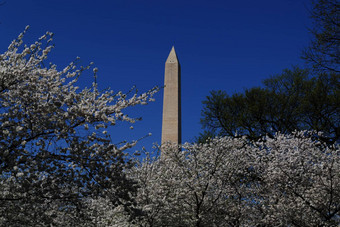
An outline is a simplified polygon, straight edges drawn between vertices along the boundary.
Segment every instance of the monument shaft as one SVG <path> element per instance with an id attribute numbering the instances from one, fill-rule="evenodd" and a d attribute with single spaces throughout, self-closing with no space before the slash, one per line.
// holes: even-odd
<path id="1" fill-rule="evenodd" d="M 181 74 L 180 66 L 175 50 L 173 46 L 172 49 L 167 59 L 165 64 L 164 91 L 163 110 L 162 133 L 162 144 L 166 142 L 170 142 L 180 144 L 181 142 Z"/>

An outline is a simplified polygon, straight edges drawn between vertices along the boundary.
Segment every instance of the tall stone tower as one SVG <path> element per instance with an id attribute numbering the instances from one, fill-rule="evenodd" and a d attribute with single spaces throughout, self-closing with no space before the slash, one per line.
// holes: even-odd
<path id="1" fill-rule="evenodd" d="M 163 110 L 162 133 L 162 144 L 166 142 L 170 142 L 180 144 L 181 142 L 181 71 L 180 66 L 174 47 L 172 47 L 171 51 L 167 59 L 165 64 L 164 91 Z"/>

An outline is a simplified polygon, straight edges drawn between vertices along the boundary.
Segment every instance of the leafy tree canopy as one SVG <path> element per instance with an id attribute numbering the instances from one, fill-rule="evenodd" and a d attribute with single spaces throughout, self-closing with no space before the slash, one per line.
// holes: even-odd
<path id="1" fill-rule="evenodd" d="M 273 137 L 276 132 L 287 133 L 291 133 L 296 130 L 312 130 L 319 131 L 325 134 L 319 138 L 331 144 L 339 140 L 340 135 L 339 120 L 340 97 L 338 75 L 334 73 L 330 74 L 322 73 L 315 77 L 311 77 L 308 71 L 295 67 L 296 68 L 284 70 L 281 75 L 274 76 L 263 81 L 263 87 L 258 87 L 247 89 L 242 93 L 234 94 L 230 96 L 225 91 L 212 91 L 203 102 L 202 118 L 201 122 L 206 132 L 201 134 L 200 139 L 204 141 L 204 137 L 213 135 L 239 137 L 244 135 L 249 139 L 255 141 L 266 135 Z"/>

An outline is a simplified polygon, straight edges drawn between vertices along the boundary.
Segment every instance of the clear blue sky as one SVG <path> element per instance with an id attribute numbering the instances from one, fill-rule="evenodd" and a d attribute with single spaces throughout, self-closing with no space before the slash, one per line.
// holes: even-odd
<path id="1" fill-rule="evenodd" d="M 302 49 L 308 45 L 310 37 L 307 29 L 312 25 L 308 15 L 310 0 L 173 0 L 169 1 L 157 0 L 8 0 L 0 8 L 0 53 L 4 52 L 10 43 L 29 24 L 31 27 L 25 39 L 29 44 L 47 31 L 55 32 L 54 40 L 55 48 L 48 59 L 61 68 L 79 56 L 83 65 L 93 61 L 98 69 L 98 81 L 101 88 L 111 87 L 115 91 L 126 91 L 134 85 L 142 92 L 156 85 L 162 86 L 164 77 L 164 64 L 171 48 L 174 44 L 182 69 L 182 127 L 183 141 L 191 141 L 201 130 L 200 121 L 202 102 L 211 90 L 224 90 L 231 94 L 253 86 L 259 86 L 264 79 L 294 65 L 304 65 L 300 57 Z M 156 102 L 129 111 L 131 116 L 143 116 L 143 121 L 134 125 L 135 130 L 126 130 L 120 126 L 110 132 L 115 142 L 123 138 L 138 138 L 150 132 L 154 135 L 140 143 L 150 149 L 152 142 L 160 142 L 161 134 L 162 102 L 162 91 L 156 95 Z M 83 85 L 90 85 L 92 78 L 90 74 L 85 74 L 82 81 Z"/>

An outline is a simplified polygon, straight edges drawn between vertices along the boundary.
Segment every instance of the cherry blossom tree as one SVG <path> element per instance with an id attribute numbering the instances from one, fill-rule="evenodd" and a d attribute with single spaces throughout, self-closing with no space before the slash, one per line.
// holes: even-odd
<path id="1" fill-rule="evenodd" d="M 338 226 L 340 219 L 340 151 L 338 145 L 329 147 L 311 139 L 310 133 L 305 132 L 297 132 L 291 135 L 276 134 L 274 138 L 266 138 L 266 142 L 256 143 L 250 143 L 244 138 L 216 138 L 205 144 L 186 144 L 180 147 L 168 144 L 161 147 L 157 155 L 151 154 L 135 168 L 130 172 L 131 176 L 139 182 L 139 187 L 136 201 L 144 216 L 139 221 L 140 226 L 203 226 Z"/>
<path id="2" fill-rule="evenodd" d="M 31 45 L 23 45 L 23 38 L 28 26 L 23 33 L 9 45 L 8 50 L 0 56 L 0 226 L 16 226 L 63 225 L 55 222 L 65 220 L 64 226 L 85 223 L 88 218 L 83 211 L 85 201 L 89 198 L 105 198 L 113 209 L 119 206 L 128 211 L 136 185 L 134 181 L 126 177 L 126 170 L 132 166 L 132 161 L 123 151 L 135 145 L 134 141 L 117 145 L 117 141 L 113 142 L 107 130 L 119 121 L 134 123 L 137 119 L 129 117 L 124 111 L 128 107 L 145 104 L 150 101 L 157 88 L 142 94 L 133 91 L 127 94 L 110 90 L 100 91 L 95 82 L 88 88 L 81 89 L 77 86 L 77 82 L 83 72 L 91 67 L 78 67 L 77 61 L 72 62 L 62 70 L 58 70 L 56 65 L 46 64 L 47 57 L 53 47 L 51 43 L 53 34 L 48 32 Z M 97 69 L 93 68 L 94 76 L 97 77 Z"/>

